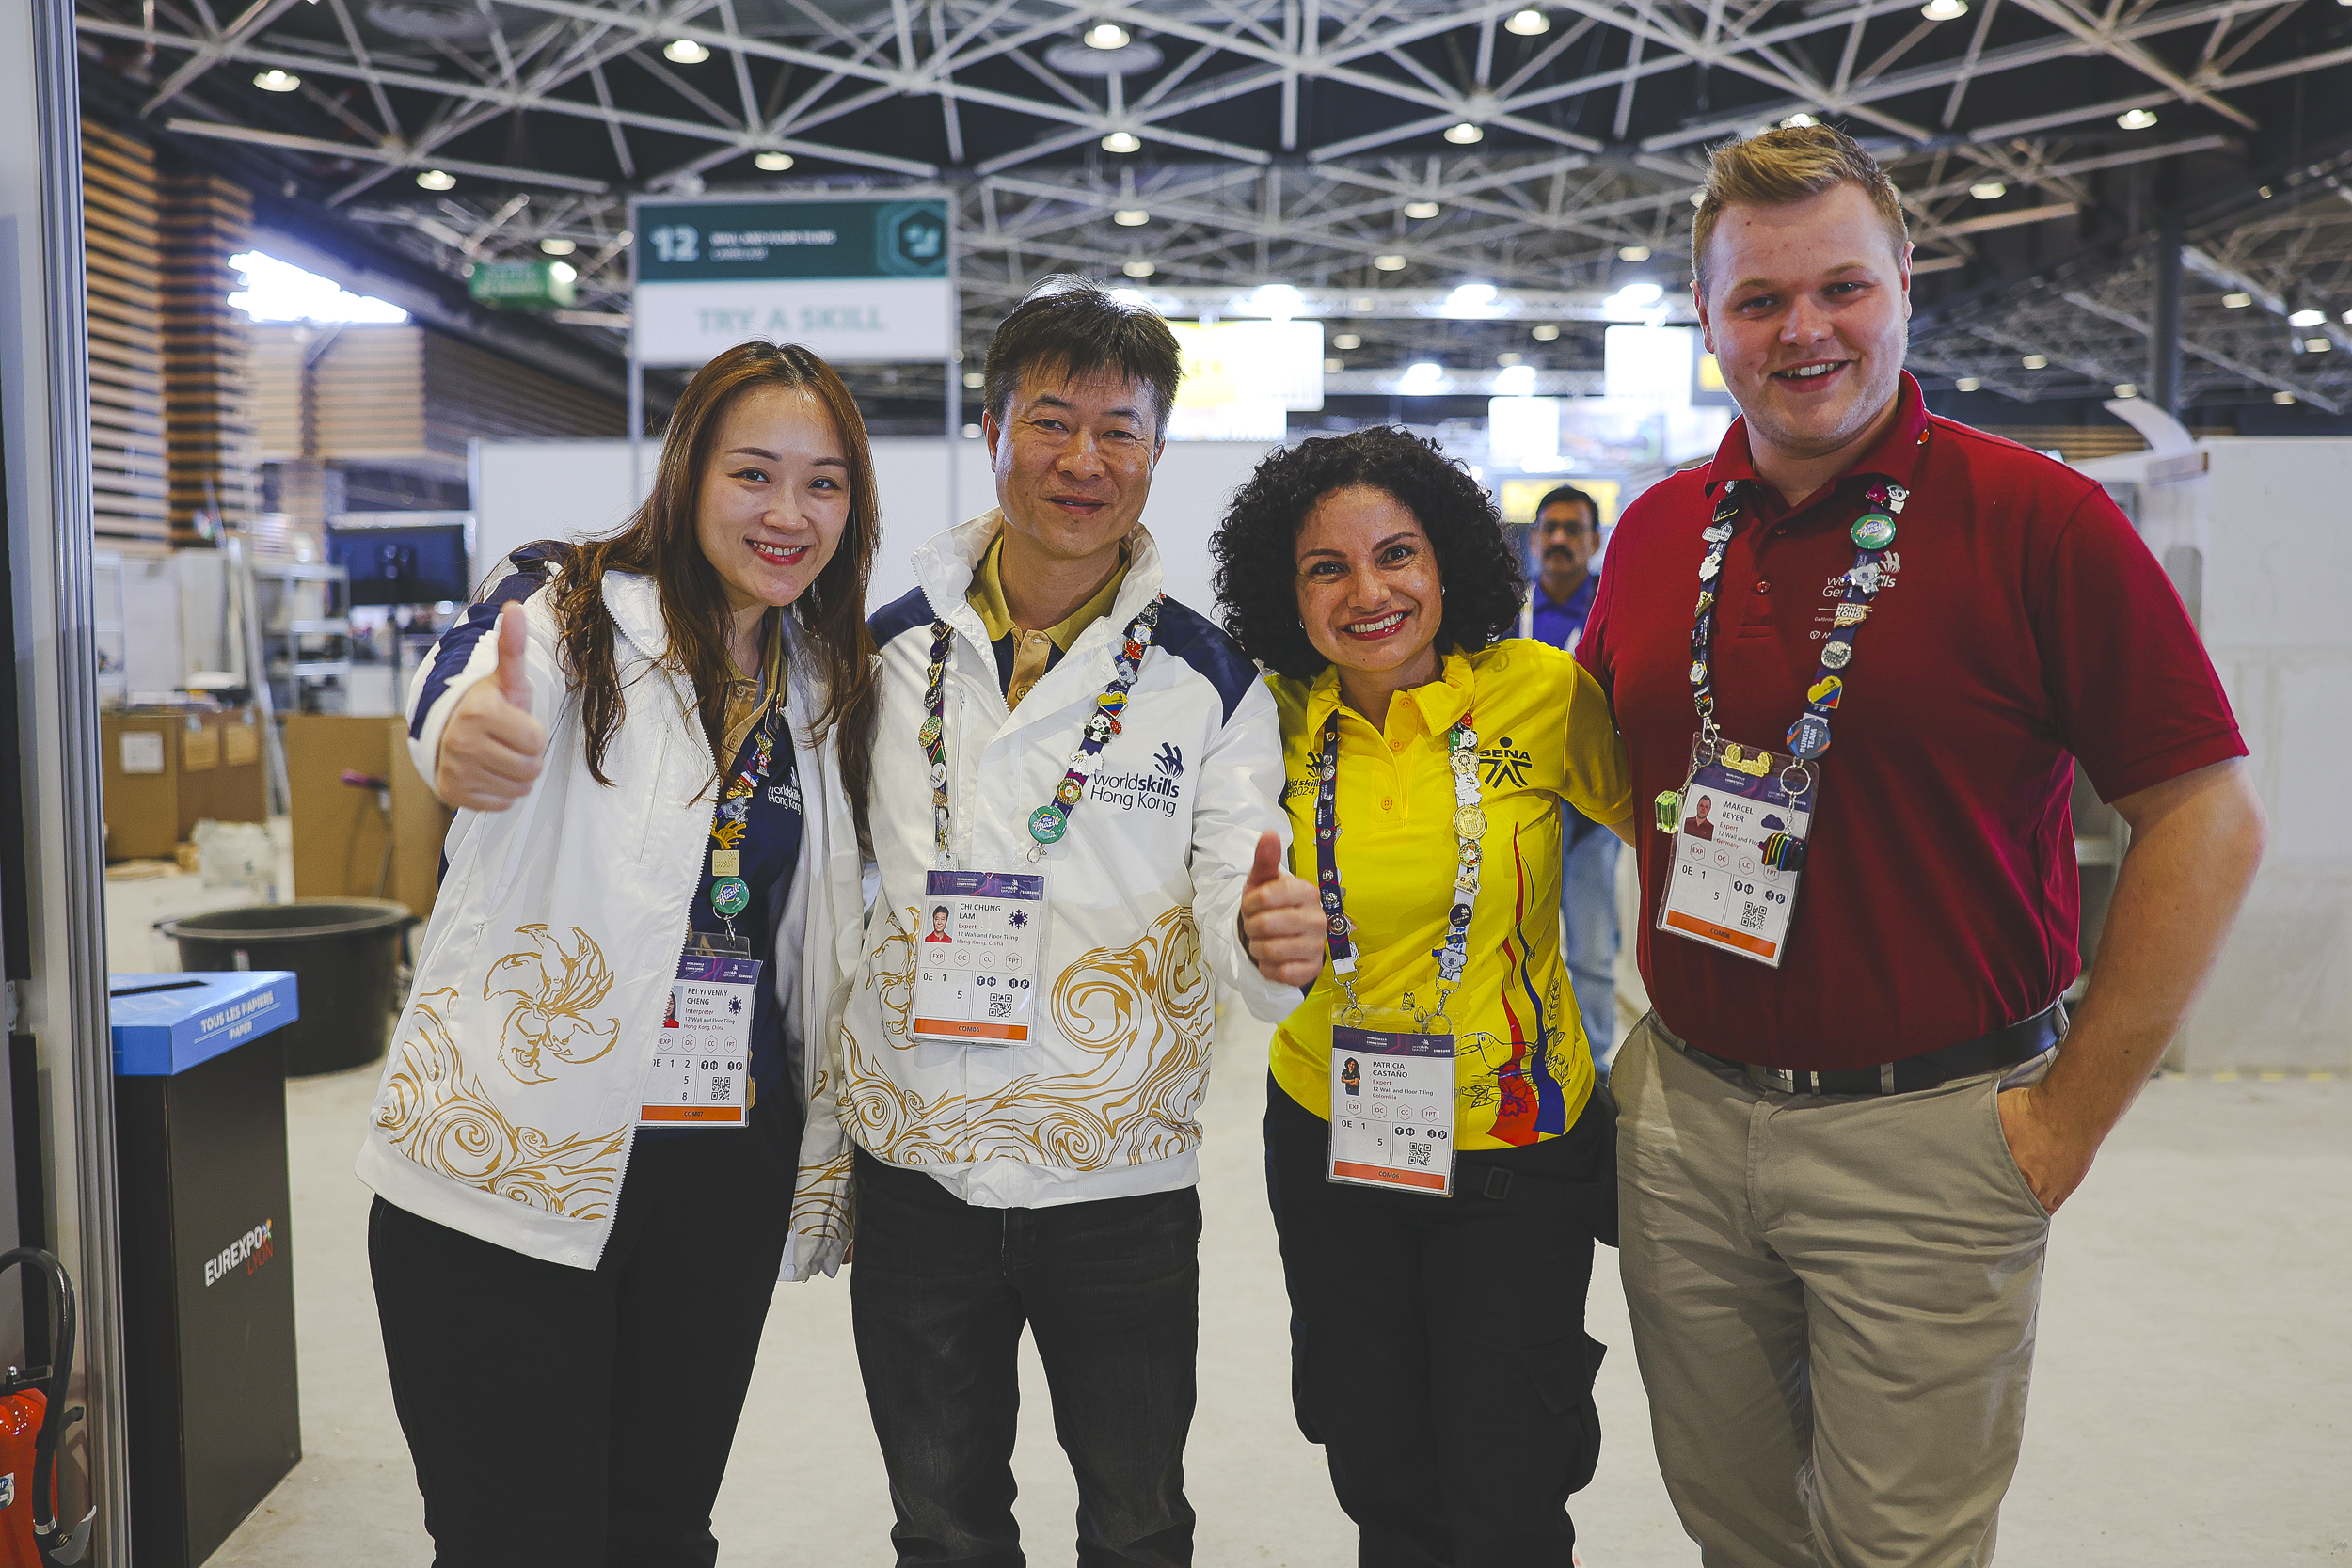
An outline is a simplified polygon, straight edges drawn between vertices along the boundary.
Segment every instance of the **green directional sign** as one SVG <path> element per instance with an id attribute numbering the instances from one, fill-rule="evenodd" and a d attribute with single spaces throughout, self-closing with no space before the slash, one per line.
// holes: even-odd
<path id="1" fill-rule="evenodd" d="M 469 295 L 476 302 L 500 309 L 539 309 L 570 308 L 576 301 L 575 272 L 568 264 L 536 261 L 477 262 L 468 272 Z"/>

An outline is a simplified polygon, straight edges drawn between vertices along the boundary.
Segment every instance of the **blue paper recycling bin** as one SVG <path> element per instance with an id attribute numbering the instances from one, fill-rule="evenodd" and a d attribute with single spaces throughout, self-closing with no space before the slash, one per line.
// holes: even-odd
<path id="1" fill-rule="evenodd" d="M 283 1050 L 277 1030 L 299 1017 L 295 974 L 278 970 L 114 975 L 110 983 L 124 1297 L 132 1532 L 140 1568 L 198 1568 L 300 1458 Z"/>

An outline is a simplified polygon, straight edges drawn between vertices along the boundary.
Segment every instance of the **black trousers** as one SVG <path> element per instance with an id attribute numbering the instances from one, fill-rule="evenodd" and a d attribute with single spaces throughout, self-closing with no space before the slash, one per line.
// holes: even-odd
<path id="1" fill-rule="evenodd" d="M 891 1483 L 898 1563 L 1019 1568 L 1025 1560 L 1019 1544 L 1011 1467 L 1019 1399 L 1016 1352 L 1025 1323 L 1032 1332 L 1048 1380 L 1056 1429 L 1077 1482 L 1076 1561 L 1083 1568 L 1180 1568 L 1191 1562 L 1194 1513 L 1184 1495 L 1182 1457 L 1195 1404 L 1200 1208 L 1193 1189 L 1031 1210 L 967 1206 L 925 1174 L 892 1166 L 857 1153 L 858 1219 L 850 1297 L 861 1370 Z"/>
<path id="2" fill-rule="evenodd" d="M 640 1138 L 632 1151 L 609 1243 L 594 1272 L 532 1259 L 376 1200 L 371 1216 L 370 1257 L 395 1404 L 414 1459 L 438 1568 L 707 1568 L 718 1557 L 710 1519 L 787 1241 L 802 1115 L 787 1092 L 759 1099 L 747 1128 Z"/>
<path id="3" fill-rule="evenodd" d="M 1332 1183 L 1326 1179 L 1328 1125 L 1270 1080 L 1265 1129 L 1268 1186 L 1293 1310 L 1294 1400 L 1302 1433 L 1324 1448 L 1337 1499 L 1359 1528 L 1360 1568 L 1569 1568 L 1575 1536 L 1565 1499 L 1591 1481 L 1600 1440 L 1591 1387 L 1604 1350 L 1582 1328 L 1595 1239 L 1590 1216 L 1529 1198 L 1527 1185 L 1497 1201 L 1482 1196 L 1490 1171 L 1589 1188 L 1608 1181 L 1613 1163 L 1613 1107 L 1599 1095 L 1565 1135 L 1526 1148 L 1459 1154 L 1451 1198 Z"/>

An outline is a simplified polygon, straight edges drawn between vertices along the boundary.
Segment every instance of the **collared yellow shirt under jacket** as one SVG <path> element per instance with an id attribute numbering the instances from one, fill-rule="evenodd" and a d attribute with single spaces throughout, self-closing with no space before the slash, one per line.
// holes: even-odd
<path id="1" fill-rule="evenodd" d="M 1119 567 L 1100 589 L 1059 625 L 1041 630 L 1024 629 L 1014 625 L 1004 594 L 1001 578 L 1002 532 L 993 541 L 975 575 L 966 599 L 980 617 L 992 642 L 1011 636 L 1014 641 L 1013 665 L 1006 694 L 1008 708 L 1015 708 L 1049 668 L 1049 648 L 1066 654 L 1089 626 L 1109 612 L 1125 579 L 1130 559 L 1122 543 Z"/>
<path id="2" fill-rule="evenodd" d="M 1444 736 L 1467 709 L 1476 732 L 1485 829 L 1481 882 L 1469 932 L 1467 971 L 1447 1010 L 1457 1042 L 1456 1148 L 1473 1149 L 1523 1146 L 1566 1132 L 1585 1106 L 1596 1076 L 1560 949 L 1563 800 L 1599 823 L 1621 822 L 1633 809 L 1627 764 L 1604 693 L 1569 655 L 1534 641 L 1510 640 L 1471 655 L 1446 655 L 1438 680 L 1395 695 L 1381 729 L 1341 703 L 1334 671 L 1308 682 L 1269 675 L 1282 721 L 1285 802 L 1294 827 L 1292 871 L 1311 883 L 1317 879 L 1313 766 L 1327 716 L 1341 713 L 1336 860 L 1358 955 L 1356 993 L 1366 1006 L 1399 1006 L 1407 992 L 1424 1008 L 1438 997 L 1437 949 L 1442 946 L 1457 865 L 1454 791 Z M 1331 1012 L 1343 996 L 1328 963 L 1304 1002 L 1276 1031 L 1271 1062 L 1278 1084 L 1302 1106 L 1327 1117 Z"/>

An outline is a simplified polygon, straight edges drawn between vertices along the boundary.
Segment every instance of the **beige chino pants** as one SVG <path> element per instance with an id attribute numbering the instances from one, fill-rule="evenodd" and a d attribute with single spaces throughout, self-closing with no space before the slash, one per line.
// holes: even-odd
<path id="1" fill-rule="evenodd" d="M 1975 1568 L 1992 1560 L 1997 1513 L 2019 1454 L 2048 1220 L 2010 1154 L 1994 1099 L 2002 1085 L 2036 1080 L 2050 1059 L 1913 1094 L 1883 1097 L 1788 1096 L 1726 1079 L 1681 1051 L 1653 1012 L 1631 1032 L 1613 1066 L 1611 1084 L 1620 1104 L 1621 1269 L 1663 1479 L 1707 1568 Z"/>

